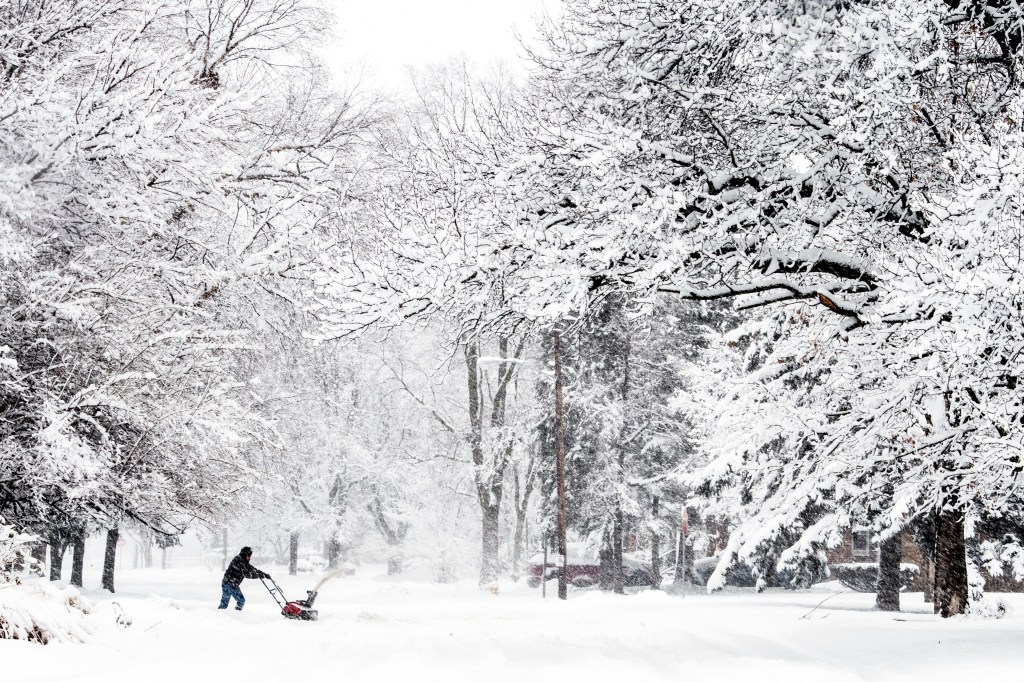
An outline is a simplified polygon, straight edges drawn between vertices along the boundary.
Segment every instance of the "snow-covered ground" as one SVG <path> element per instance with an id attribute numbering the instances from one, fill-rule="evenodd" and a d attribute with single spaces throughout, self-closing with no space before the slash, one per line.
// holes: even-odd
<path id="1" fill-rule="evenodd" d="M 188 569 L 121 571 L 117 596 L 88 590 L 95 632 L 90 643 L 42 645 L 0 640 L 0 675 L 4 680 L 136 682 L 273 681 L 334 680 L 357 681 L 562 680 L 566 682 L 616 680 L 816 680 L 1024 680 L 1024 595 L 1004 595 L 1010 613 L 1000 620 L 961 618 L 944 622 L 930 614 L 919 593 L 904 595 L 904 614 L 873 612 L 873 594 L 836 593 L 826 585 L 809 592 L 689 594 L 683 598 L 652 592 L 621 596 L 577 590 L 566 604 L 520 584 L 502 584 L 499 596 L 479 592 L 472 584 L 445 585 L 387 578 L 372 568 L 326 583 L 318 599 L 320 622 L 285 621 L 258 580 L 243 583 L 248 602 L 244 611 L 217 611 L 220 571 Z M 290 598 L 299 598 L 316 582 L 315 575 L 286 576 L 281 568 L 263 567 L 273 572 Z M 116 626 L 114 600 L 134 621 L 128 629 Z"/>

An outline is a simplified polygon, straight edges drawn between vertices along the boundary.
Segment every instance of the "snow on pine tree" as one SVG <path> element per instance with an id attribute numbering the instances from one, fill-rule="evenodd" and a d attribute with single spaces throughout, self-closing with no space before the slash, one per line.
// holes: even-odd
<path id="1" fill-rule="evenodd" d="M 647 576 L 628 571 L 621 558 L 631 534 L 658 547 L 659 561 L 671 528 L 676 525 L 679 506 L 687 497 L 679 475 L 691 470 L 694 450 L 688 406 L 676 396 L 687 392 L 691 367 L 706 362 L 707 339 L 718 334 L 726 314 L 709 306 L 662 297 L 651 316 L 635 316 L 623 299 L 613 297 L 598 306 L 594 314 L 563 334 L 564 349 L 567 523 L 571 531 L 597 549 L 601 562 L 601 587 L 622 593 L 627 585 L 646 582 Z M 553 417 L 550 410 L 551 376 L 538 376 L 539 418 L 535 437 L 544 452 L 540 464 L 543 522 L 548 529 L 555 529 Z M 660 566 L 652 561 L 649 574 L 657 577 Z"/>
<path id="2" fill-rule="evenodd" d="M 753 516 L 734 537 L 732 550 L 747 554 L 813 504 L 825 503 L 833 511 L 806 528 L 790 559 L 837 541 L 836 529 L 854 522 L 874 526 L 882 539 L 905 527 L 937 527 L 947 555 L 938 562 L 939 609 L 956 610 L 941 604 L 944 594 L 964 603 L 967 577 L 961 523 L 1017 546 L 1020 537 L 1012 518 L 1019 518 L 1020 492 L 1016 485 L 1019 435 L 1014 435 L 1017 405 L 1010 333 L 1020 325 L 1014 286 L 1017 242 L 1009 215 L 1017 210 L 1018 152 L 1000 154 L 979 143 L 967 159 L 949 156 L 970 180 L 955 189 L 971 199 L 947 196 L 927 206 L 928 214 L 940 217 L 933 237 L 974 250 L 969 267 L 930 255 L 907 261 L 908 276 L 929 282 L 929 303 L 933 308 L 927 319 L 891 327 L 881 346 L 852 334 L 843 344 L 830 344 L 828 327 L 809 328 L 810 310 L 798 311 L 805 332 L 769 339 L 776 345 L 763 365 L 772 371 L 744 380 L 747 397 L 729 396 L 729 413 L 761 415 L 762 420 L 723 418 L 721 433 L 729 435 L 715 446 L 726 454 L 707 471 L 707 485 L 741 484 L 751 509 L 771 509 Z M 765 449 L 769 439 L 783 440 L 789 452 L 803 455 L 786 459 Z M 823 377 L 792 390 L 799 377 L 816 373 Z M 951 563 L 956 585 L 941 586 Z M 780 468 L 796 481 L 788 486 L 777 479 Z M 903 303 L 917 294 L 914 282 Z"/>
<path id="3" fill-rule="evenodd" d="M 43 566 L 36 565 L 31 555 L 33 546 L 39 541 L 38 537 L 23 532 L 0 517 L 0 639 L 15 639 L 46 644 L 53 642 L 85 642 L 92 636 L 92 627 L 85 617 L 90 611 L 90 603 L 72 586 L 62 590 L 36 580 L 23 580 L 23 576 L 41 572 Z"/>

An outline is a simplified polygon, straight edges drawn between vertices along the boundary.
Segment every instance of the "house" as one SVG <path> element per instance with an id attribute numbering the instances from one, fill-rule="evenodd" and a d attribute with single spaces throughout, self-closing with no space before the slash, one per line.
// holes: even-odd
<path id="1" fill-rule="evenodd" d="M 851 563 L 870 563 L 877 564 L 879 560 L 879 544 L 872 541 L 872 531 L 860 528 L 846 528 L 841 545 L 827 551 L 829 565 Z M 915 564 L 919 569 L 917 579 L 909 586 L 909 590 L 914 591 L 930 592 L 930 588 L 933 578 L 932 566 L 921 546 L 907 532 L 900 532 L 901 550 L 901 563 Z"/>
<path id="2" fill-rule="evenodd" d="M 827 552 L 829 564 L 856 563 L 879 563 L 879 545 L 872 541 L 872 531 L 861 528 L 848 529 L 844 531 L 843 542 Z M 934 567 L 927 554 L 908 532 L 900 532 L 901 563 L 918 565 L 918 578 L 909 587 L 909 591 L 920 591 L 930 595 L 932 584 L 934 580 Z M 1012 575 L 994 576 L 983 570 L 986 591 L 995 592 L 1024 592 L 1024 582 L 1014 579 Z"/>

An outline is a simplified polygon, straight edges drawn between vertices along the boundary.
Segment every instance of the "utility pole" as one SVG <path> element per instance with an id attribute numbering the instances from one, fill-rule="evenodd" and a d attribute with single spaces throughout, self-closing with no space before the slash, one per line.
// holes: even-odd
<path id="1" fill-rule="evenodd" d="M 681 596 L 685 596 L 686 582 L 686 546 L 688 534 L 688 512 L 685 502 L 681 510 L 681 525 L 680 542 L 678 559 L 682 566 L 682 582 L 680 592 Z"/>
<path id="2" fill-rule="evenodd" d="M 547 573 L 548 557 L 548 539 L 546 533 L 544 537 L 543 557 L 543 561 L 541 577 L 541 590 L 542 598 L 546 598 Z"/>
<path id="3" fill-rule="evenodd" d="M 554 334 L 555 384 L 556 475 L 557 479 L 558 511 L 558 548 L 562 558 L 562 569 L 559 574 L 558 597 L 563 600 L 567 600 L 567 551 L 565 481 L 563 403 L 563 389 L 561 359 L 561 341 L 560 332 L 556 330 Z"/>

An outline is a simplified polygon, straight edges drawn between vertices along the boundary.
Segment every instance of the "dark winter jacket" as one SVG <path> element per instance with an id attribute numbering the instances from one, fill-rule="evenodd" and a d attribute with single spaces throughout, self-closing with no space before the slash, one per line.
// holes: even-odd
<path id="1" fill-rule="evenodd" d="M 223 577 L 222 582 L 238 588 L 244 578 L 270 578 L 269 574 L 263 572 L 251 565 L 243 555 L 239 554 L 232 559 Z"/>

